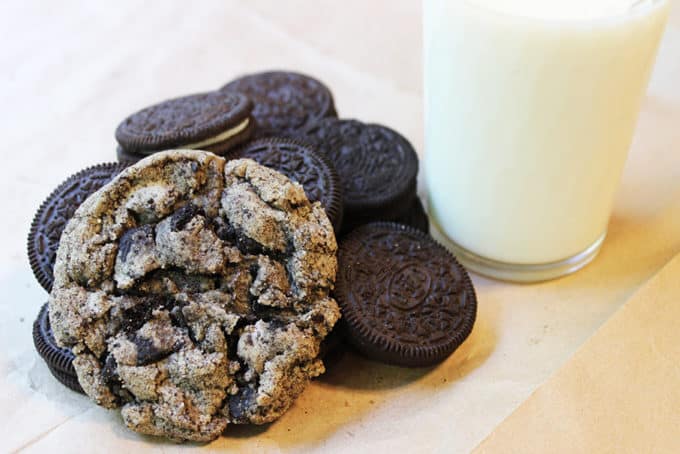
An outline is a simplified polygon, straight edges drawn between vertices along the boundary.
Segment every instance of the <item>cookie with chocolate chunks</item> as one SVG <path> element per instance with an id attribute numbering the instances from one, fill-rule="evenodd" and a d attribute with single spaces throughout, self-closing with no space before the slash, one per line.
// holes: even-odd
<path id="1" fill-rule="evenodd" d="M 323 118 L 337 117 L 333 97 L 328 87 L 318 80 L 304 74 L 287 71 L 269 71 L 245 75 L 226 84 L 219 90 L 242 93 L 254 102 L 253 116 L 258 124 L 254 138 L 275 137 L 293 137 L 316 123 Z"/>
<path id="2" fill-rule="evenodd" d="M 185 96 L 168 100 L 133 113 L 120 123 L 115 132 L 115 137 L 120 147 L 117 153 L 119 161 L 136 161 L 150 154 L 171 148 L 198 149 L 223 154 L 233 147 L 247 141 L 251 136 L 255 128 L 255 122 L 251 116 L 252 102 L 242 94 L 230 92 L 208 92 Z"/>
<path id="3" fill-rule="evenodd" d="M 356 120 L 342 120 L 328 119 L 322 121 L 299 137 L 310 143 L 321 153 L 325 154 L 335 167 L 343 187 L 344 213 L 343 232 L 348 232 L 352 227 L 374 221 L 393 220 L 405 213 L 416 196 L 418 165 L 418 157 L 411 144 L 397 132 L 385 126 L 374 124 L 366 124 Z"/>
<path id="4" fill-rule="evenodd" d="M 111 180 L 127 166 L 117 163 L 106 163 L 89 167 L 69 177 L 56 188 L 41 205 L 33 218 L 27 242 L 27 250 L 30 264 L 34 274 L 40 285 L 49 292 L 53 282 L 53 268 L 61 235 L 66 224 L 72 217 L 79 206 L 86 198 Z"/>
<path id="5" fill-rule="evenodd" d="M 339 308 L 330 295 L 337 269 L 337 246 L 331 223 L 319 202 L 309 202 L 301 185 L 251 159 L 227 160 L 212 153 L 193 150 L 171 150 L 155 154 L 125 169 L 115 179 L 84 201 L 64 230 L 58 251 L 49 303 L 50 324 L 57 345 L 74 352 L 73 366 L 84 392 L 100 406 L 120 409 L 123 422 L 133 431 L 177 440 L 208 441 L 218 437 L 229 423 L 265 424 L 280 417 L 303 391 L 310 380 L 324 372 L 319 346 L 340 316 Z"/>
<path id="6" fill-rule="evenodd" d="M 326 157 L 313 150 L 311 146 L 295 140 L 282 138 L 270 138 L 253 141 L 230 153 L 226 158 L 230 159 L 241 158 L 250 158 L 261 164 L 278 171 L 302 185 L 308 198 L 312 202 L 319 201 L 325 210 L 336 232 L 340 230 L 343 214 L 342 191 L 338 176 L 333 166 Z"/>
<path id="7" fill-rule="evenodd" d="M 475 292 L 467 272 L 448 251 L 426 234 L 410 227 L 392 223 L 373 223 L 359 227 L 346 236 L 340 243 L 338 256 L 339 266 L 335 295 L 343 314 L 342 326 L 349 342 L 368 357 L 391 364 L 412 367 L 433 365 L 449 356 L 470 334 L 476 317 L 477 303 Z"/>
<path id="8" fill-rule="evenodd" d="M 33 325 L 33 340 L 35 348 L 48 367 L 52 375 L 60 382 L 69 388 L 80 393 L 84 393 L 77 379 L 76 373 L 73 364 L 74 356 L 70 349 L 59 347 L 56 343 L 49 323 L 48 310 L 48 304 L 42 305 L 42 307 Z"/>

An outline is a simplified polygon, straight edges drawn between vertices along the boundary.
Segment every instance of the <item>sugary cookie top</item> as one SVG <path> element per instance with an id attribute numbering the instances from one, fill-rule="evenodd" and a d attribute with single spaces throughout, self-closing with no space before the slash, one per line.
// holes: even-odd
<path id="1" fill-rule="evenodd" d="M 55 281 L 50 298 L 50 322 L 58 344 L 73 349 L 77 376 L 85 392 L 100 405 L 111 408 L 121 406 L 124 421 L 132 430 L 179 440 L 209 440 L 219 436 L 228 423 L 264 423 L 278 418 L 302 391 L 309 379 L 323 372 L 318 346 L 340 316 L 338 306 L 329 294 L 335 282 L 337 246 L 332 227 L 320 203 L 309 203 L 301 186 L 272 170 L 247 159 L 229 161 L 207 152 L 176 150 L 155 154 L 130 167 L 82 203 L 64 230 L 54 268 Z"/>

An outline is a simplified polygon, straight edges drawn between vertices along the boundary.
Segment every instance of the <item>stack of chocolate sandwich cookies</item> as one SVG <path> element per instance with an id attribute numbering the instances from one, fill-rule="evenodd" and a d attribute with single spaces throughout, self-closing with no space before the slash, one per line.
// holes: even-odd
<path id="1" fill-rule="evenodd" d="M 41 205 L 33 219 L 29 233 L 27 248 L 30 264 L 36 279 L 45 290 L 50 292 L 54 283 L 53 270 L 61 236 L 66 225 L 83 201 L 111 180 L 127 166 L 123 163 L 108 163 L 89 167 L 69 177 L 54 190 Z M 33 325 L 33 339 L 36 349 L 47 365 L 51 373 L 62 383 L 77 392 L 83 392 L 72 365 L 73 355 L 69 349 L 58 346 L 53 336 L 47 315 L 47 304 L 41 310 Z"/>
<path id="2" fill-rule="evenodd" d="M 469 335 L 475 322 L 477 302 L 470 278 L 454 257 L 428 235 L 429 221 L 417 194 L 418 156 L 409 141 L 389 127 L 338 118 L 331 90 L 318 80 L 299 73 L 272 71 L 240 76 L 217 91 L 171 99 L 129 115 L 116 129 L 118 164 L 95 165 L 72 176 L 52 193 L 36 213 L 29 236 L 28 253 L 36 278 L 51 296 L 38 315 L 33 330 L 35 347 L 57 380 L 108 408 L 119 408 L 126 426 L 135 431 L 176 440 L 209 441 L 219 436 L 228 424 L 261 424 L 275 420 L 292 405 L 309 381 L 324 371 L 323 359 L 330 345 L 350 344 L 362 354 L 379 361 L 410 367 L 432 366 L 448 357 Z"/>
<path id="3" fill-rule="evenodd" d="M 346 233 L 363 224 L 376 221 L 391 221 L 401 219 L 409 219 L 409 213 L 414 210 L 423 210 L 416 196 L 418 167 L 418 156 L 410 143 L 396 131 L 382 125 L 366 124 L 356 120 L 325 119 L 298 136 L 315 146 L 317 150 L 326 155 L 337 171 L 343 186 L 344 216 L 342 232 Z M 415 226 L 426 229 L 425 223 L 415 218 Z"/>
<path id="4" fill-rule="evenodd" d="M 29 232 L 27 248 L 29 260 L 33 273 L 40 284 L 46 291 L 50 292 L 53 284 L 53 269 L 61 235 L 66 225 L 82 202 L 112 179 L 127 166 L 121 163 L 105 163 L 86 168 L 70 176 L 57 187 L 43 202 L 34 216 Z"/>
<path id="5" fill-rule="evenodd" d="M 42 307 L 33 325 L 33 339 L 35 348 L 47 365 L 50 372 L 59 382 L 74 391 L 83 394 L 85 394 L 78 380 L 73 364 L 74 354 L 70 349 L 58 346 L 55 340 L 50 325 L 48 313 L 48 304 L 42 305 Z"/>

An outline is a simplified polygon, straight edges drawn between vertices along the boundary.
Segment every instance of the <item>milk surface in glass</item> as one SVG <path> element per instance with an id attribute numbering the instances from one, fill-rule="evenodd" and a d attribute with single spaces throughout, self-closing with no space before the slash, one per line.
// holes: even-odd
<path id="1" fill-rule="evenodd" d="M 614 197 L 634 131 L 636 120 L 668 13 L 668 0 L 424 0 L 425 168 L 431 213 L 435 223 L 465 264 L 484 273 L 507 279 L 538 280 L 574 271 L 594 257 L 605 233 Z M 545 267 L 544 273 L 522 275 L 522 270 Z"/>

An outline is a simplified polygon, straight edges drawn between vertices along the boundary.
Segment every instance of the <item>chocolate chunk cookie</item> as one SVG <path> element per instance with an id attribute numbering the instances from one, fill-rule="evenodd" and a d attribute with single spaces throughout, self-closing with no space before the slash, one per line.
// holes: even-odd
<path id="1" fill-rule="evenodd" d="M 207 441 L 219 436 L 229 422 L 262 424 L 274 420 L 289 408 L 311 378 L 325 371 L 319 356 L 320 343 L 341 315 L 335 301 L 329 296 L 337 270 L 335 237 L 330 223 L 320 203 L 310 203 L 301 186 L 277 172 L 248 159 L 226 160 L 211 153 L 185 149 L 158 153 L 124 170 L 111 182 L 84 202 L 64 229 L 54 269 L 55 280 L 49 303 L 50 323 L 58 345 L 73 350 L 75 370 L 84 392 L 101 406 L 120 409 L 125 424 L 134 431 L 179 440 Z"/>
<path id="2" fill-rule="evenodd" d="M 383 362 L 405 366 L 430 366 L 448 357 L 470 334 L 476 317 L 477 300 L 469 275 L 450 253 L 425 233 L 409 227 L 392 223 L 375 223 L 362 226 L 351 232 L 341 242 L 338 256 L 339 268 L 335 296 L 343 312 L 343 327 L 348 341 L 367 356 Z"/>
<path id="3" fill-rule="evenodd" d="M 321 82 L 309 76 L 300 73 L 280 71 L 270 71 L 246 75 L 230 82 L 221 88 L 222 91 L 237 92 L 245 95 L 254 102 L 253 115 L 257 123 L 255 138 L 274 137 L 293 137 L 300 132 L 305 130 L 323 118 L 332 117 L 337 117 L 334 101 L 330 90 Z"/>
<path id="4" fill-rule="evenodd" d="M 114 133 L 119 145 L 117 155 L 119 162 L 135 162 L 147 155 L 163 150 L 173 148 L 196 149 L 212 151 L 221 155 L 231 148 L 248 140 L 255 129 L 255 122 L 251 116 L 252 102 L 242 94 L 230 92 L 208 92 L 175 98 L 146 108 L 131 115 L 121 122 Z"/>
<path id="5" fill-rule="evenodd" d="M 48 313 L 48 306 L 46 303 L 41 309 L 33 325 L 33 339 L 35 348 L 48 367 L 53 376 L 60 382 L 71 389 L 80 393 L 84 393 L 78 381 L 73 364 L 74 355 L 68 348 L 62 348 L 57 345 L 50 327 Z"/>
<path id="6" fill-rule="evenodd" d="M 418 157 L 410 143 L 396 131 L 381 125 L 367 124 L 354 120 L 324 119 L 299 137 L 312 144 L 321 153 L 325 154 L 335 167 L 343 186 L 344 216 L 343 233 L 356 226 L 374 221 L 397 219 L 408 209 L 416 196 L 418 165 Z"/>
<path id="7" fill-rule="evenodd" d="M 336 232 L 339 232 L 342 222 L 343 207 L 340 182 L 333 166 L 324 156 L 317 153 L 308 145 L 290 139 L 276 138 L 262 139 L 251 142 L 229 154 L 226 159 L 245 158 L 250 158 L 261 164 L 276 170 L 302 185 L 309 200 L 321 202 Z"/>
<path id="8" fill-rule="evenodd" d="M 64 228 L 82 202 L 90 195 L 107 183 L 127 166 L 116 163 L 107 163 L 93 166 L 85 169 L 69 177 L 54 190 L 41 205 L 33 219 L 30 230 L 27 243 L 27 251 L 31 267 L 36 278 L 42 287 L 50 292 L 53 281 L 53 269 L 60 238 Z"/>

